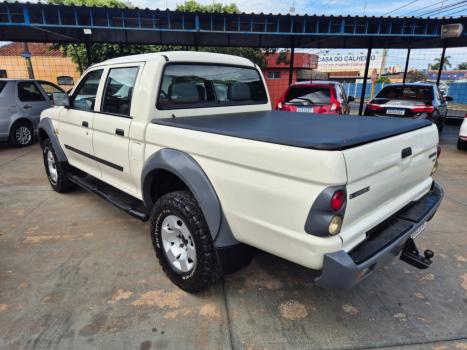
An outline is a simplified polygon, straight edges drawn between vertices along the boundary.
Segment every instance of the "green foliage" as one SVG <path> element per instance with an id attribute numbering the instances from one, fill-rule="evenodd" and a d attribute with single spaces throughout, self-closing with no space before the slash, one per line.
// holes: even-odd
<path id="1" fill-rule="evenodd" d="M 467 70 L 467 62 L 462 62 L 464 63 L 461 63 L 458 65 L 456 69 L 459 70 Z"/>
<path id="2" fill-rule="evenodd" d="M 234 3 L 227 4 L 217 3 L 214 2 L 211 4 L 204 5 L 199 3 L 195 0 L 188 0 L 181 4 L 177 4 L 177 10 L 187 12 L 206 12 L 211 13 L 215 12 L 222 13 L 238 13 L 240 12 L 236 4 Z"/>
<path id="3" fill-rule="evenodd" d="M 91 43 L 92 58 L 92 62 L 100 62 L 111 58 L 142 53 L 155 52 L 173 50 L 194 50 L 194 47 L 169 46 L 151 45 L 121 44 L 100 43 Z M 201 4 L 194 0 L 187 0 L 186 2 L 177 5 L 177 10 L 189 12 L 209 12 L 236 13 L 240 12 L 236 4 L 232 3 L 228 4 L 214 3 L 206 5 Z M 245 48 L 236 48 L 228 47 L 224 48 L 214 47 L 199 47 L 200 51 L 221 53 L 240 56 L 249 59 L 261 67 L 265 66 L 266 62 L 263 56 L 261 49 Z M 86 53 L 85 45 L 80 43 L 74 44 L 66 44 L 60 43 L 52 46 L 52 49 L 60 50 L 65 56 L 70 57 L 77 66 L 81 74 L 89 65 Z M 49 3 L 56 4 L 86 6 L 128 7 L 128 4 L 119 0 L 48 0 Z"/>
<path id="4" fill-rule="evenodd" d="M 450 56 L 445 56 L 442 69 L 445 70 L 451 67 L 452 66 L 450 62 Z M 441 58 L 435 58 L 435 63 L 430 65 L 431 69 L 434 70 L 439 70 Z"/>
<path id="5" fill-rule="evenodd" d="M 375 83 L 389 83 L 391 82 L 389 78 L 390 77 L 384 76 L 379 76 L 375 81 Z"/>
<path id="6" fill-rule="evenodd" d="M 290 65 L 289 55 L 288 57 L 289 51 L 287 50 L 283 50 L 279 52 L 276 60 L 276 64 L 280 64 L 283 63 L 288 65 L 289 63 Z"/>

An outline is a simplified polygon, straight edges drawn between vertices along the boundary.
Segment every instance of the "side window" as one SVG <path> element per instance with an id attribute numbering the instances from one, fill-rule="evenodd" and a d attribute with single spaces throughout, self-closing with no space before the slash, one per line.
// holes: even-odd
<path id="1" fill-rule="evenodd" d="M 45 101 L 44 97 L 34 82 L 19 82 L 17 86 L 18 90 L 18 97 L 20 101 L 24 102 L 28 102 Z"/>
<path id="2" fill-rule="evenodd" d="M 103 70 L 99 69 L 90 72 L 85 76 L 76 89 L 73 94 L 71 98 L 71 108 L 87 111 L 91 111 L 94 110 L 95 101 L 100 80 Z"/>
<path id="3" fill-rule="evenodd" d="M 122 68 L 113 68 L 109 70 L 109 72 L 104 90 L 102 106 L 102 112 L 107 113 L 125 116 L 129 116 L 130 112 L 132 95 L 133 90 L 138 71 L 138 67 L 124 67 Z"/>
<path id="4" fill-rule="evenodd" d="M 43 89 L 47 94 L 50 100 L 51 98 L 52 100 L 52 95 L 54 92 L 58 92 L 62 93 L 64 92 L 62 89 L 55 85 L 51 83 L 43 81 L 39 81 L 41 82 L 38 82 Z"/>

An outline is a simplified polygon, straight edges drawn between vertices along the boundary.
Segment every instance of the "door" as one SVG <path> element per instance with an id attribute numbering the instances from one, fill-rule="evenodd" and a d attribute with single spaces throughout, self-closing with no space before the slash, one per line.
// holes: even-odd
<path id="1" fill-rule="evenodd" d="M 95 69 L 87 73 L 81 80 L 70 98 L 70 106 L 62 110 L 60 117 L 59 139 L 70 164 L 96 177 L 100 177 L 100 170 L 95 160 L 92 142 L 94 113 L 100 92 L 99 87 L 103 72 L 103 69 Z"/>
<path id="2" fill-rule="evenodd" d="M 140 69 L 140 65 L 134 65 L 128 66 L 113 66 L 106 71 L 106 77 L 101 99 L 100 112 L 94 116 L 94 128 L 93 143 L 95 155 L 101 172 L 103 180 L 124 191 L 133 194 L 137 193 L 135 184 L 132 177 L 129 159 L 129 147 L 130 141 L 129 136 L 132 119 L 131 110 L 132 94 Z"/>
<path id="3" fill-rule="evenodd" d="M 444 98 L 444 96 L 441 92 L 438 87 L 433 87 L 434 89 L 434 99 L 438 101 L 434 102 L 434 105 L 438 105 L 439 107 L 440 116 L 442 117 L 446 117 L 447 115 L 447 104 Z"/>
<path id="4" fill-rule="evenodd" d="M 31 121 L 35 128 L 40 120 L 40 113 L 45 109 L 51 106 L 53 104 L 51 102 L 34 81 L 17 81 L 16 96 L 17 101 L 16 103 L 19 108 Z"/>

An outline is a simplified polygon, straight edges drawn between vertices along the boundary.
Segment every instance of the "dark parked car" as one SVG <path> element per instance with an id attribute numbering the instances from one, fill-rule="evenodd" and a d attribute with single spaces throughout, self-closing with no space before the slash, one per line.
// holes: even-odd
<path id="1" fill-rule="evenodd" d="M 447 112 L 447 102 L 453 99 L 448 96 L 444 96 L 435 84 L 425 83 L 413 83 L 411 84 L 391 84 L 384 87 L 367 105 L 364 114 L 368 116 L 381 116 L 415 118 L 427 119 L 435 123 L 440 131 L 443 129 Z"/>
<path id="2" fill-rule="evenodd" d="M 303 112 L 329 114 L 349 114 L 350 110 L 349 102 L 355 99 L 351 96 L 347 97 L 344 88 L 339 82 L 327 81 L 315 81 L 311 82 L 300 82 L 290 85 L 276 104 L 276 109 L 285 111 L 298 112 Z"/>

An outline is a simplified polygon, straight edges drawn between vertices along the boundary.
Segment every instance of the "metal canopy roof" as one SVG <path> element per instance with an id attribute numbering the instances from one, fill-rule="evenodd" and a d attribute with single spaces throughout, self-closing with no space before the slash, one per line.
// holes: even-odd
<path id="1" fill-rule="evenodd" d="M 82 42 L 86 39 L 83 29 L 89 28 L 93 31 L 87 38 L 91 42 L 208 46 L 274 47 L 331 48 L 418 48 L 453 47 L 467 46 L 467 35 L 464 31 L 460 38 L 440 39 L 441 24 L 460 23 L 467 29 L 467 17 L 452 18 L 380 17 L 297 15 L 249 14 L 195 13 L 161 10 L 54 5 L 35 3 L 12 3 L 2 2 L 0 6 L 0 41 L 56 42 Z"/>

